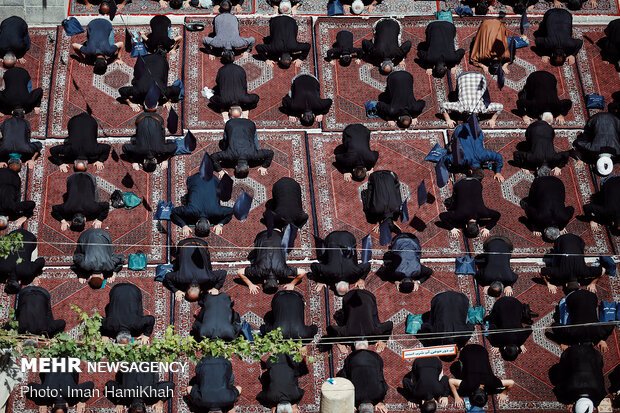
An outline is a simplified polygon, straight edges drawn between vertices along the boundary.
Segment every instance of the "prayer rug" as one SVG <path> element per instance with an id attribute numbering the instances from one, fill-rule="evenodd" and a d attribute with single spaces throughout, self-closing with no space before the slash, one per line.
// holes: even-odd
<path id="1" fill-rule="evenodd" d="M 386 349 L 380 354 L 384 362 L 384 375 L 389 387 L 385 400 L 388 411 L 401 412 L 412 411 L 407 406 L 407 400 L 396 390 L 402 387 L 402 378 L 411 371 L 412 360 L 403 360 L 402 355 L 404 350 L 423 347 L 414 335 L 405 334 L 407 315 L 412 314 L 421 314 L 430 310 L 430 303 L 433 296 L 444 291 L 451 290 L 463 293 L 469 298 L 471 307 L 477 305 L 474 282 L 470 275 L 454 275 L 454 263 L 424 263 L 435 271 L 432 276 L 422 285 L 418 291 L 407 294 L 400 293 L 392 283 L 382 281 L 378 276 L 372 274 L 378 269 L 379 265 L 373 265 L 372 272 L 366 280 L 366 289 L 374 294 L 377 298 L 379 321 L 392 321 L 394 326 L 391 338 L 388 340 Z M 333 318 L 334 312 L 342 308 L 342 298 L 336 296 L 330 291 L 331 318 L 329 323 L 335 323 Z M 347 354 L 342 354 L 334 345 L 335 372 L 339 371 L 342 367 Z M 479 328 L 471 338 L 470 343 L 481 343 Z M 449 374 L 449 364 L 444 363 L 444 374 Z M 450 410 L 457 411 L 450 402 Z"/>
<path id="2" fill-rule="evenodd" d="M 559 403 L 553 394 L 548 372 L 550 367 L 558 362 L 562 352 L 560 346 L 545 336 L 551 324 L 556 305 L 564 296 L 561 290 L 554 294 L 549 293 L 545 285 L 533 283 L 531 279 L 540 276 L 540 265 L 520 263 L 512 265 L 512 269 L 520 276 L 514 287 L 514 297 L 531 306 L 532 311 L 539 315 L 534 321 L 532 334 L 525 344 L 526 352 L 519 355 L 515 362 L 504 361 L 500 355 L 491 353 L 489 343 L 486 344 L 495 374 L 502 379 L 512 379 L 517 383 L 508 395 L 508 402 L 498 403 L 496 398 L 496 408 L 500 411 L 518 411 L 524 409 L 539 411 L 566 411 L 566 407 Z M 618 298 L 618 282 L 616 277 L 603 276 L 597 287 L 598 300 L 612 301 Z M 615 330 L 607 341 L 609 351 L 603 354 L 605 376 L 620 362 L 617 333 Z M 488 314 L 496 299 L 482 295 L 482 288 L 480 289 L 481 298 Z"/>
<path id="3" fill-rule="evenodd" d="M 93 115 L 98 121 L 100 134 L 111 136 L 129 136 L 135 134 L 135 118 L 137 114 L 127 105 L 117 101 L 119 88 L 130 85 L 133 78 L 133 68 L 137 59 L 132 57 L 123 49 L 121 53 L 122 63 L 118 61 L 109 66 L 105 75 L 94 75 L 92 66 L 83 65 L 73 58 L 74 53 L 71 48 L 71 43 L 83 43 L 86 39 L 86 33 L 69 38 L 60 27 L 57 49 L 54 64 L 55 70 L 52 85 L 52 97 L 50 107 L 49 137 L 67 137 L 67 125 L 70 118 L 87 110 L 87 103 L 92 109 Z M 169 68 L 168 85 L 182 77 L 183 58 L 181 49 L 173 55 L 168 54 Z M 123 41 L 125 37 L 124 26 L 118 25 L 115 28 L 115 41 Z M 129 30 L 150 32 L 149 26 L 129 26 Z M 182 34 L 182 26 L 172 26 L 171 36 Z M 157 110 L 166 120 L 168 111 L 161 107 Z M 181 117 L 181 102 L 172 105 Z"/>
<path id="4" fill-rule="evenodd" d="M 263 318 L 270 309 L 270 304 L 273 296 L 265 294 L 261 291 L 256 295 L 251 295 L 247 287 L 236 282 L 237 270 L 246 266 L 230 265 L 214 265 L 215 270 L 224 269 L 228 271 L 227 279 L 221 291 L 227 293 L 234 302 L 234 308 L 239 314 L 242 321 L 247 321 L 251 326 L 253 330 L 258 330 L 263 323 Z M 261 373 L 259 363 L 250 360 L 234 358 L 232 362 L 235 376 L 235 385 L 241 386 L 242 390 L 236 410 L 241 413 L 263 411 L 255 397 L 262 390 L 258 379 Z M 301 411 L 312 412 L 318 412 L 320 401 L 320 386 L 329 376 L 327 357 L 316 350 L 315 344 L 309 344 L 308 349 L 309 356 L 316 357 L 316 362 L 307 364 L 311 373 L 299 379 L 300 387 L 305 390 L 305 394 L 299 405 Z M 304 295 L 306 302 L 306 325 L 317 325 L 319 329 L 317 338 L 325 334 L 325 306 L 323 292 L 315 292 L 315 283 L 305 279 L 295 289 Z M 184 300 L 175 304 L 175 326 L 179 334 L 188 335 L 194 320 L 193 315 L 198 313 L 199 305 Z M 192 363 L 189 373 L 175 375 L 175 382 L 178 389 L 185 389 L 190 379 L 195 376 L 195 363 Z M 185 413 L 190 411 L 186 403 L 181 397 L 176 397 L 174 412 Z M 309 271 L 309 267 L 300 267 L 305 269 Z"/>
<path id="5" fill-rule="evenodd" d="M 437 2 L 433 1 L 417 1 L 411 0 L 397 1 L 387 0 L 377 5 L 373 13 L 364 12 L 364 15 L 372 17 L 379 16 L 416 15 L 425 16 L 432 15 L 437 9 Z M 327 12 L 327 7 L 326 2 L 313 2 L 305 2 L 298 8 L 298 13 L 302 15 L 306 15 L 325 16 Z M 273 7 L 265 0 L 255 0 L 255 13 L 260 14 L 269 14 L 273 13 Z"/>
<path id="6" fill-rule="evenodd" d="M 125 15 L 152 16 L 157 14 L 176 15 L 199 14 L 213 14 L 213 7 L 205 8 L 191 7 L 186 8 L 174 9 L 168 6 L 163 8 L 159 5 L 158 1 L 152 0 L 137 0 L 122 8 L 117 14 L 117 16 Z M 71 0 L 69 8 L 69 16 L 87 16 L 100 17 L 98 14 L 98 7 L 96 6 L 89 10 L 81 3 L 79 3 L 75 0 Z M 243 10 L 238 14 L 249 14 L 253 13 L 254 5 L 252 0 L 246 0 L 243 5 Z M 120 20 L 121 16 L 116 19 Z"/>
<path id="7" fill-rule="evenodd" d="M 444 202 L 451 194 L 451 187 L 447 185 L 440 189 L 436 186 L 435 164 L 423 160 L 436 142 L 443 146 L 443 135 L 440 131 L 432 132 L 404 131 L 402 132 L 379 132 L 371 134 L 371 149 L 380 151 L 380 156 L 375 170 L 393 170 L 398 176 L 401 183 L 401 196 L 408 201 L 409 218 L 413 221 L 414 215 L 424 228 L 421 232 L 404 223 L 397 223 L 404 231 L 413 233 L 420 238 L 424 257 L 451 256 L 460 255 L 464 248 L 461 237 L 451 238 L 449 232 L 436 226 L 439 213 L 445 211 Z M 342 135 L 338 133 L 325 133 L 320 135 L 310 134 L 310 153 L 319 227 L 319 234 L 322 238 L 334 230 L 346 230 L 352 233 L 358 241 L 373 231 L 374 225 L 368 223 L 363 212 L 361 201 L 361 191 L 367 187 L 367 183 L 345 182 L 342 176 L 332 165 L 335 160 L 333 153 L 342 140 Z M 418 209 L 417 204 L 417 188 L 422 181 L 434 200 L 432 204 L 424 204 Z M 373 233 L 373 248 L 375 257 L 381 257 L 383 252 L 379 248 L 379 234 Z"/>
<path id="8" fill-rule="evenodd" d="M 170 320 L 170 294 L 162 285 L 154 281 L 154 270 L 150 269 L 141 272 L 124 270 L 117 275 L 114 283 L 107 282 L 103 290 L 94 291 L 86 284 L 81 284 L 70 269 L 46 269 L 40 278 L 40 286 L 51 292 L 52 310 L 55 319 L 64 319 L 67 323 L 65 331 L 75 339 L 79 339 L 80 322 L 75 311 L 71 307 L 76 304 L 81 310 L 90 314 L 96 312 L 105 316 L 105 306 L 109 301 L 109 291 L 115 285 L 122 283 L 130 283 L 139 287 L 142 293 L 143 305 L 145 315 L 155 315 L 156 322 L 151 338 L 158 338 L 163 336 Z M 110 413 L 114 412 L 114 406 L 105 396 L 103 390 L 108 380 L 114 380 L 114 373 L 91 373 L 83 372 L 80 376 L 80 383 L 87 381 L 94 381 L 96 389 L 100 391 L 99 397 L 93 397 L 87 403 L 87 411 L 93 411 Z M 38 413 L 37 406 L 22 395 L 21 385 L 12 394 L 9 404 L 9 412 Z M 24 384 L 31 382 L 40 382 L 37 374 L 31 373 Z"/>
<path id="9" fill-rule="evenodd" d="M 105 163 L 105 170 L 97 171 L 93 164 L 88 171 L 96 178 L 99 190 L 99 199 L 108 201 L 112 192 L 118 189 L 122 192 L 133 192 L 140 197 L 145 197 L 153 212 L 148 212 L 142 204 L 130 210 L 122 209 L 112 209 L 107 218 L 103 221 L 102 228 L 109 232 L 115 247 L 115 253 L 122 254 L 134 253 L 141 250 L 147 253 L 149 263 L 160 263 L 166 260 L 166 236 L 158 232 L 153 216 L 159 200 L 165 200 L 167 185 L 165 175 L 159 168 L 153 174 L 148 174 L 143 171 L 134 171 L 130 164 L 121 160 L 117 163 L 110 157 Z M 46 141 L 44 146 L 45 156 L 38 159 L 34 172 L 31 171 L 28 183 L 27 199 L 33 200 L 37 205 L 33 217 L 27 221 L 26 228 L 38 237 L 40 243 L 39 254 L 47 259 L 47 265 L 72 265 L 75 245 L 80 233 L 69 230 L 64 232 L 60 230 L 60 222 L 51 217 L 52 206 L 62 203 L 62 195 L 66 190 L 66 180 L 71 173 L 64 173 L 47 159 L 47 148 L 54 146 Z M 121 139 L 105 139 L 100 141 L 111 145 L 121 155 Z M 129 173 L 134 181 L 134 186 L 129 189 L 122 184 L 124 176 Z M 91 227 L 92 223 L 87 223 L 87 228 Z"/>
<path id="10" fill-rule="evenodd" d="M 41 103 L 41 109 L 39 114 L 35 114 L 34 111 L 24 116 L 30 123 L 32 137 L 42 139 L 46 137 L 47 118 L 50 92 L 50 84 L 54 60 L 55 46 L 57 39 L 57 28 L 43 27 L 31 27 L 29 30 L 31 41 L 31 48 L 23 58 L 27 61 L 23 64 L 19 62 L 15 66 L 21 67 L 27 70 L 31 77 L 33 90 L 41 86 L 43 93 L 43 97 Z M 10 117 L 0 114 L 0 123 Z M 4 76 L 5 68 L 0 68 L 0 76 Z"/>
<path id="11" fill-rule="evenodd" d="M 243 67 L 246 71 L 248 86 L 248 93 L 258 94 L 260 98 L 257 108 L 250 111 L 249 118 L 256 122 L 258 128 L 266 128 L 301 127 L 300 121 L 290 122 L 287 116 L 279 110 L 283 97 L 289 92 L 291 83 L 295 76 L 304 73 L 314 75 L 314 64 L 311 50 L 308 56 L 299 68 L 294 65 L 285 70 L 276 66 L 272 68 L 263 61 L 257 60 L 255 56 L 237 57 L 235 63 Z M 212 33 L 212 18 L 187 18 L 185 22 L 204 22 L 207 28 L 201 32 L 186 32 L 185 47 L 186 54 L 185 73 L 186 93 L 185 116 L 185 127 L 189 129 L 221 129 L 224 125 L 221 115 L 207 106 L 208 103 L 200 92 L 206 87 L 213 90 L 218 69 L 222 66 L 220 59 L 211 60 L 209 55 L 202 51 L 203 46 L 202 39 Z M 241 37 L 254 37 L 256 44 L 263 44 L 263 38 L 269 35 L 269 18 L 263 17 L 239 19 Z M 310 18 L 297 17 L 299 30 L 297 40 L 312 44 L 312 27 Z"/>
<path id="12" fill-rule="evenodd" d="M 496 76 L 487 76 L 491 101 L 502 103 L 504 107 L 497 121 L 497 128 L 524 128 L 525 124 L 516 113 L 516 103 L 518 95 L 525 85 L 528 75 L 539 70 L 544 70 L 553 74 L 557 80 L 558 95 L 560 99 L 569 99 L 574 103 L 566 118 L 566 123 L 562 128 L 582 128 L 586 120 L 586 110 L 577 70 L 575 65 L 565 65 L 559 68 L 543 62 L 539 56 L 535 54 L 531 47 L 525 47 L 517 50 L 514 62 L 507 69 L 511 72 L 506 74 L 504 88 L 500 91 L 497 85 Z M 461 48 L 468 50 L 483 19 L 479 18 L 468 18 L 456 22 L 457 32 L 457 42 Z M 505 18 L 508 36 L 520 36 L 519 27 L 520 19 Z M 459 71 L 481 71 L 469 63 L 469 53 L 466 54 L 459 66 Z M 541 19 L 531 19 L 532 28 L 525 32 L 533 45 L 534 33 Z M 456 83 L 453 77 L 453 88 L 456 88 Z M 554 122 L 555 127 L 560 126 Z"/>
<path id="13" fill-rule="evenodd" d="M 497 210 L 502 214 L 499 222 L 491 231 L 491 235 L 501 235 L 510 238 L 514 245 L 514 258 L 540 256 L 552 248 L 552 243 L 547 243 L 540 237 L 535 237 L 520 220 L 526 216 L 519 202 L 528 195 L 534 176 L 510 164 L 518 142 L 525 140 L 523 132 L 494 132 L 489 130 L 485 132 L 485 147 L 490 150 L 499 152 L 503 156 L 504 166 L 502 171 L 505 181 L 501 184 L 493 179 L 493 171 L 486 171 L 484 181 L 484 199 L 487 207 Z M 583 238 L 586 244 L 586 254 L 600 254 L 609 253 L 610 247 L 603 229 L 592 232 L 589 223 L 580 221 L 575 217 L 583 214 L 583 205 L 588 202 L 593 189 L 588 167 L 577 167 L 573 159 L 561 171 L 560 178 L 566 187 L 566 204 L 575 208 L 575 214 L 566 228 L 570 232 Z M 577 135 L 577 131 L 556 130 L 555 146 L 557 151 L 569 150 L 572 146 L 572 142 Z M 473 240 L 474 250 L 481 253 L 484 240 L 479 237 Z"/>
<path id="14" fill-rule="evenodd" d="M 614 0 L 597 0 L 597 6 L 593 7 L 589 1 L 583 4 L 582 9 L 575 11 L 571 11 L 571 14 L 576 15 L 609 15 L 613 16 L 619 14 L 618 3 Z M 544 15 L 545 12 L 553 7 L 553 2 L 542 0 L 535 4 L 533 11 L 527 11 L 528 15 Z M 438 2 L 438 7 L 442 10 L 451 9 L 453 10 L 457 7 L 461 6 L 461 2 L 457 0 L 443 0 Z M 498 1 L 497 0 L 494 5 L 495 11 L 497 13 L 505 12 L 504 13 L 512 14 L 512 9 Z M 564 1 L 562 8 L 566 8 L 566 4 Z"/>
<path id="15" fill-rule="evenodd" d="M 335 42 L 337 33 L 342 30 L 348 30 L 354 34 L 354 46 L 360 48 L 363 39 L 371 40 L 373 36 L 373 25 L 379 19 L 355 18 L 345 19 L 320 17 L 317 23 L 317 36 L 319 71 L 319 76 L 325 97 L 333 99 L 334 103 L 324 121 L 324 130 L 341 130 L 351 123 L 362 123 L 372 130 L 395 129 L 388 126 L 385 121 L 379 118 L 367 118 L 365 108 L 365 102 L 378 100 L 378 95 L 386 90 L 386 76 L 382 75 L 377 67 L 364 63 L 358 64 L 354 62 L 348 67 L 343 67 L 338 64 L 333 65 L 325 61 L 327 52 Z M 446 127 L 442 117 L 438 117 L 439 111 L 439 102 L 447 99 L 448 87 L 446 79 L 437 79 L 426 74 L 424 69 L 414 62 L 417 57 L 416 49 L 419 43 L 425 40 L 425 27 L 433 20 L 421 18 L 404 18 L 399 20 L 402 26 L 402 41 L 411 40 L 412 48 L 405 60 L 406 68 L 396 67 L 396 70 L 406 70 L 414 76 L 414 94 L 415 98 L 426 102 L 423 112 L 418 116 L 418 123 L 411 128 L 437 128 Z"/>
<path id="16" fill-rule="evenodd" d="M 605 110 L 607 110 L 607 105 L 612 102 L 614 93 L 620 91 L 620 75 L 615 69 L 613 65 L 602 60 L 601 53 L 601 49 L 597 46 L 597 42 L 606 36 L 603 33 L 606 26 L 601 25 L 599 26 L 574 26 L 574 30 L 575 36 L 583 39 L 583 46 L 577 56 L 577 62 L 583 86 L 583 93 L 588 94 L 598 94 L 603 96 L 605 100 Z M 590 110 L 591 115 L 600 110 Z M 620 99 L 617 95 L 616 99 Z"/>
<path id="17" fill-rule="evenodd" d="M 235 201 L 244 191 L 253 197 L 252 209 L 247 219 L 243 223 L 234 218 L 224 226 L 222 235 L 218 236 L 213 233 L 206 239 L 209 244 L 213 261 L 230 261 L 245 260 L 253 245 L 254 237 L 265 228 L 260 222 L 265 209 L 264 204 L 270 198 L 273 185 L 276 181 L 285 176 L 293 178 L 301 185 L 303 208 L 310 217 L 307 224 L 299 230 L 295 244 L 295 250 L 290 253 L 289 258 L 300 259 L 312 256 L 312 216 L 309 189 L 304 136 L 302 132 L 258 132 L 259 147 L 274 150 L 274 158 L 266 176 L 261 176 L 255 168 L 252 169 L 248 178 L 241 180 L 235 178 L 232 170 L 226 170 L 235 183 L 231 200 L 221 204 L 232 207 Z M 211 153 L 219 151 L 218 143 L 222 138 L 222 133 L 196 133 L 198 146 L 193 154 L 172 158 L 172 202 L 177 206 L 181 205 L 181 198 L 187 192 L 186 182 L 188 177 L 198 172 L 205 150 Z M 172 225 L 172 239 L 175 246 L 183 237 L 180 226 Z"/>

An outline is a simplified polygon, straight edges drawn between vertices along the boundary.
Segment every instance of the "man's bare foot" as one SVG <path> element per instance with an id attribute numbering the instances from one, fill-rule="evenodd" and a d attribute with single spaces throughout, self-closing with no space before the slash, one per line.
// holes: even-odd
<path id="1" fill-rule="evenodd" d="M 141 170 L 140 169 L 140 164 L 138 163 L 132 163 L 132 168 L 137 171 Z"/>
<path id="2" fill-rule="evenodd" d="M 345 354 L 348 353 L 348 347 L 342 344 L 337 344 L 337 347 L 340 352 L 341 353 Z"/>

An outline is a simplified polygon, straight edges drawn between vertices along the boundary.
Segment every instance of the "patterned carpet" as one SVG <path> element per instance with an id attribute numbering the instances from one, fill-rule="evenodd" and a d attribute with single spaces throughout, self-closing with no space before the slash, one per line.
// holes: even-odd
<path id="1" fill-rule="evenodd" d="M 313 49 L 301 68 L 273 69 L 253 58 L 236 60 L 247 72 L 250 92 L 260 94 L 260 105 L 249 114 L 259 127 L 259 145 L 276 152 L 267 176 L 261 176 L 254 168 L 244 181 L 235 180 L 230 207 L 243 190 L 255 198 L 247 221 L 227 223 L 221 236 L 211 235 L 207 238 L 215 268 L 229 270 L 223 291 L 230 294 L 241 317 L 257 330 L 270 306 L 271 295 L 252 295 L 234 280 L 236 271 L 243 266 L 256 234 L 265 227 L 259 222 L 274 183 L 283 176 L 293 177 L 301 184 L 303 208 L 311 217 L 299 234 L 291 258 L 306 269 L 315 257 L 313 235 L 324 237 L 333 230 L 347 229 L 359 241 L 372 230 L 361 209 L 360 192 L 368 183 L 345 182 L 332 165 L 335 147 L 341 143 L 343 128 L 352 123 L 362 123 L 372 130 L 371 149 L 381 151 L 376 170 L 389 169 L 398 173 L 411 218 L 418 217 L 424 228 L 399 222 L 400 227 L 419 236 L 425 257 L 435 274 L 417 292 L 406 296 L 374 275 L 386 248 L 380 246 L 378 236 L 373 233 L 373 268 L 366 285 L 378 298 L 380 319 L 394 321 L 394 334 L 382 356 L 389 388 L 386 403 L 390 412 L 411 412 L 397 390 L 412 363 L 402 360 L 401 350 L 420 346 L 415 337 L 404 337 L 406 314 L 427 312 L 433 294 L 449 289 L 465 292 L 473 305 L 491 307 L 494 300 L 481 296 L 471 276 L 455 276 L 453 258 L 467 252 L 481 252 L 483 240 L 455 238 L 435 225 L 454 184 L 438 189 L 433 164 L 422 160 L 436 143 L 443 145 L 452 132 L 438 116 L 440 103 L 448 98 L 449 82 L 428 77 L 414 59 L 430 18 L 402 18 L 403 38 L 414 43 L 405 65 L 415 78 L 415 97 L 427 101 L 418 126 L 407 131 L 389 130 L 385 122 L 365 117 L 363 103 L 375 99 L 385 88 L 385 77 L 369 66 L 353 64 L 347 68 L 330 65 L 322 59 L 340 29 L 352 30 L 356 47 L 372 36 L 372 18 L 318 18 L 314 26 L 310 17 L 299 17 L 300 29 L 299 40 L 313 43 Z M 613 93 L 620 90 L 620 78 L 611 65 L 603 64 L 596 43 L 602 36 L 604 25 L 575 25 L 575 36 L 585 39 L 575 66 L 556 68 L 543 64 L 530 48 L 519 50 L 501 93 L 491 80 L 490 97 L 506 105 L 495 130 L 484 130 L 486 147 L 503 154 L 505 183 L 494 181 L 489 171 L 484 178 L 485 203 L 503 214 L 491 235 L 505 235 L 512 239 L 519 262 L 512 266 L 520 276 L 514 294 L 540 314 L 535 327 L 547 327 L 561 294 L 550 295 L 544 286 L 532 281 L 541 272 L 538 260 L 552 245 L 534 237 L 518 219 L 524 214 L 518 203 L 527 193 L 534 177 L 509 164 L 517 143 L 524 139 L 525 124 L 514 114 L 516 95 L 530 72 L 545 69 L 557 76 L 560 97 L 574 101 L 565 127 L 556 129 L 556 150 L 567 150 L 592 112 L 585 109 L 583 93 L 601 93 L 609 104 Z M 123 64 L 114 64 L 105 76 L 94 76 L 91 69 L 71 58 L 70 44 L 84 41 L 84 34 L 68 39 L 62 28 L 31 28 L 32 46 L 24 64 L 33 78 L 33 85 L 45 89 L 41 115 L 28 115 L 36 138 L 65 138 L 68 119 L 86 109 L 85 96 L 107 137 L 101 141 L 112 144 L 117 152 L 135 131 L 135 112 L 116 102 L 118 88 L 130 83 L 135 60 L 122 51 Z M 199 146 L 193 154 L 173 158 L 167 171 L 150 174 L 132 170 L 129 164 L 108 159 L 103 171 L 90 170 L 100 186 L 99 196 L 106 201 L 115 189 L 134 192 L 155 208 L 159 200 L 169 200 L 179 206 L 186 191 L 186 177 L 197 172 L 205 150 L 215 152 L 225 123 L 198 93 L 206 86 L 212 89 L 220 63 L 200 51 L 202 37 L 210 33 L 212 17 L 188 17 L 187 22 L 207 22 L 206 31 L 191 33 L 176 25 L 171 33 L 184 35 L 183 48 L 170 58 L 170 83 L 181 77 L 185 81 L 186 101 L 175 105 L 181 119 L 179 126 L 194 131 Z M 68 320 L 68 330 L 75 331 L 78 322 L 69 304 L 78 303 L 83 309 L 103 311 L 110 285 L 100 292 L 81 285 L 69 268 L 79 233 L 60 231 L 60 224 L 50 216 L 51 206 L 60 203 L 69 177 L 47 159 L 50 147 L 62 142 L 58 139 L 48 139 L 34 170 L 21 172 L 23 196 L 38 203 L 34 215 L 24 226 L 41 240 L 38 252 L 52 268 L 46 269 L 40 284 L 51 291 L 54 315 Z M 150 212 L 140 205 L 132 210 L 112 210 L 102 226 L 111 233 L 118 253 L 127 254 L 141 249 L 149 253 L 149 270 L 142 272 L 121 271 L 117 280 L 135 282 L 143 291 L 146 313 L 158 315 L 155 335 L 161 334 L 170 321 L 187 335 L 198 305 L 172 302 L 172 295 L 154 280 L 154 264 L 168 262 L 168 245 L 175 245 L 181 238 L 181 230 L 172 224 L 170 234 L 160 234 Z M 528 351 L 513 364 L 491 355 L 493 368 L 498 376 L 518 382 L 507 403 L 489 403 L 487 412 L 566 412 L 552 394 L 547 371 L 556 362 L 561 351 L 539 331 L 526 342 Z M 322 124 L 307 132 L 297 123 L 291 123 L 278 109 L 293 77 L 300 73 L 316 74 L 322 83 L 322 94 L 335 102 Z M 319 412 L 319 385 L 341 367 L 345 356 L 334 349 L 333 360 L 310 345 L 310 354 L 318 358 L 300 384 L 307 391 L 300 405 L 302 412 Z M 601 181 L 586 167 L 578 167 L 572 159 L 562 171 L 568 201 L 578 216 Z M 306 297 L 306 322 L 318 325 L 321 336 L 342 301 L 332 293 L 314 292 L 315 283 L 305 280 L 296 288 Z M 266 412 L 255 399 L 260 371 L 259 364 L 237 359 L 233 363 L 237 382 L 243 389 L 237 412 Z M 620 250 L 620 239 L 573 218 L 567 228 L 585 239 L 587 255 L 613 254 Z M 438 3 L 387 0 L 375 10 L 377 15 L 408 13 L 431 15 Z M 254 36 L 259 44 L 268 33 L 268 17 L 241 18 L 241 34 Z M 456 19 L 458 46 L 467 49 L 481 18 Z M 619 279 L 606 277 L 599 284 L 599 299 L 620 300 Z M 608 340 L 610 351 L 604 355 L 606 374 L 620 363 L 620 348 L 616 332 Z M 35 406 L 21 397 L 19 391 L 11 398 L 9 413 L 36 413 Z M 123 11 L 132 14 L 151 14 L 160 11 L 157 2 L 135 2 Z M 308 1 L 300 10 L 301 14 L 325 15 L 325 3 Z M 418 207 L 416 189 L 423 180 L 434 201 Z M 247 1 L 243 12 L 271 13 L 264 0 Z M 87 412 L 114 412 L 105 398 L 89 402 Z M 179 393 L 164 411 L 184 413 L 190 411 Z M 15 299 L 0 291 L 0 318 L 6 318 Z M 598 12 L 618 15 L 616 2 L 600 0 Z M 174 377 L 178 389 L 186 386 L 194 371 Z M 519 18 L 506 19 L 511 36 L 518 33 Z M 130 171 L 136 186 L 126 189 L 120 181 Z M 102 374 L 81 380 L 94 379 L 99 388 L 112 377 Z M 71 14 L 89 14 L 83 7 L 72 2 Z M 115 30 L 117 42 L 125 39 L 120 21 Z M 531 17 L 532 28 L 526 32 L 530 38 L 541 18 Z M 458 70 L 471 70 L 467 55 Z M 547 9 L 547 3 L 539 2 L 535 15 Z M 194 10 L 181 10 L 172 13 L 189 14 Z M 471 342 L 485 342 L 477 334 Z M 462 411 L 450 405 L 446 411 Z"/>
<path id="2" fill-rule="evenodd" d="M 610 15 L 614 16 L 619 14 L 618 4 L 613 0 L 603 0 L 601 1 L 597 1 L 598 5 L 595 9 L 589 2 L 584 3 L 582 8 L 579 10 L 570 12 L 579 15 Z M 528 15 L 543 15 L 548 10 L 553 7 L 553 1 L 539 0 L 534 6 L 532 12 L 528 11 Z M 454 9 L 462 4 L 457 0 L 442 0 L 438 2 L 439 10 Z M 499 1 L 496 1 L 494 7 L 497 13 L 503 12 L 511 14 L 513 10 Z M 566 3 L 564 2 L 564 8 L 566 8 Z"/>

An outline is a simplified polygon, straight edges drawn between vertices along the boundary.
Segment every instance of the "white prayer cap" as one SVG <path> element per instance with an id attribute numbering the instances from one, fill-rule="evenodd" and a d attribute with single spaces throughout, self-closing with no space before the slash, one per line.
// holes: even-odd
<path id="1" fill-rule="evenodd" d="M 603 176 L 607 176 L 608 175 L 612 172 L 613 168 L 613 162 L 611 158 L 611 155 L 607 153 L 602 153 L 604 154 L 600 154 L 599 158 L 597 161 L 596 165 L 598 173 Z"/>
<path id="2" fill-rule="evenodd" d="M 593 413 L 594 409 L 593 403 L 590 399 L 583 397 L 582 397 L 575 403 L 574 410 L 575 413 Z"/>
<path id="3" fill-rule="evenodd" d="M 345 281 L 341 281 L 336 284 L 336 290 L 337 294 L 341 296 L 346 294 L 349 290 L 349 284 Z"/>
<path id="4" fill-rule="evenodd" d="M 351 6 L 351 11 L 352 13 L 357 15 L 361 14 L 364 10 L 364 4 L 362 0 L 354 0 Z"/>

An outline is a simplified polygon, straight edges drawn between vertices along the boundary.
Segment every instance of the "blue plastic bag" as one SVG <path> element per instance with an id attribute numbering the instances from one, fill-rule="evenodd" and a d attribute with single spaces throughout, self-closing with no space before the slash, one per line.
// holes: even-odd
<path id="1" fill-rule="evenodd" d="M 138 251 L 137 253 L 129 254 L 128 261 L 128 267 L 130 270 L 137 271 L 145 270 L 147 266 L 147 256 L 145 252 Z"/>
<path id="2" fill-rule="evenodd" d="M 602 322 L 616 321 L 617 303 L 613 301 L 611 302 L 601 301 L 599 305 L 599 321 Z"/>
<path id="3" fill-rule="evenodd" d="M 473 15 L 473 10 L 468 6 L 460 6 L 456 8 L 455 7 L 455 11 L 459 17 L 472 17 Z"/>
<path id="4" fill-rule="evenodd" d="M 343 15 L 344 13 L 344 9 L 340 1 L 341 0 L 334 0 L 327 3 L 327 16 L 334 16 Z"/>
<path id="5" fill-rule="evenodd" d="M 588 94 L 585 96 L 586 104 L 586 108 L 589 109 L 604 109 L 605 107 L 605 101 L 603 96 L 596 94 Z"/>
<path id="6" fill-rule="evenodd" d="M 508 38 L 508 42 L 509 42 L 513 41 L 515 45 L 516 49 L 517 49 L 529 46 L 530 42 L 529 43 L 529 39 L 527 40 L 522 39 L 520 36 L 513 36 L 515 37 L 510 37 Z"/>
<path id="7" fill-rule="evenodd" d="M 178 98 L 178 100 L 183 100 L 185 95 L 185 92 L 184 85 L 181 79 L 179 77 L 172 85 L 173 87 L 176 86 L 180 88 L 180 92 Z"/>
<path id="8" fill-rule="evenodd" d="M 173 265 L 171 264 L 158 264 L 156 268 L 156 272 L 155 281 L 162 282 L 164 281 L 165 275 L 173 270 Z"/>
<path id="9" fill-rule="evenodd" d="M 447 154 L 447 150 L 446 149 L 442 147 L 437 143 L 431 150 L 425 158 L 424 160 L 427 161 L 434 162 L 438 162 Z"/>
<path id="10" fill-rule="evenodd" d="M 366 116 L 370 118 L 379 118 L 376 107 L 378 103 L 378 101 L 367 101 L 369 102 L 365 102 Z"/>
<path id="11" fill-rule="evenodd" d="M 475 307 L 470 307 L 468 310 L 467 319 L 469 323 L 474 324 L 482 324 L 483 322 L 484 317 L 485 313 L 485 309 L 484 306 L 479 306 Z"/>
<path id="12" fill-rule="evenodd" d="M 250 324 L 246 321 L 242 321 L 241 326 L 241 332 L 247 341 L 252 342 L 254 342 L 252 331 Z"/>
<path id="13" fill-rule="evenodd" d="M 466 254 L 464 254 L 460 257 L 456 257 L 455 270 L 455 274 L 460 275 L 472 275 L 476 274 L 475 262 L 474 259 Z"/>
<path id="14" fill-rule="evenodd" d="M 67 36 L 71 36 L 79 34 L 85 32 L 84 28 L 83 27 L 78 20 L 74 17 L 69 18 L 62 21 L 62 25 L 64 29 Z"/>
<path id="15" fill-rule="evenodd" d="M 453 23 L 453 18 L 451 9 L 447 9 L 449 10 L 439 11 L 435 12 L 435 18 L 440 21 L 448 21 L 452 23 Z"/>
<path id="16" fill-rule="evenodd" d="M 156 220 L 170 220 L 171 212 L 174 207 L 174 203 L 170 202 L 159 201 L 156 212 L 154 215 L 153 219 Z"/>
<path id="17" fill-rule="evenodd" d="M 407 316 L 406 323 L 406 333 L 409 334 L 416 334 L 420 329 L 422 325 L 422 315 L 418 314 L 414 315 L 415 314 L 410 314 Z"/>

